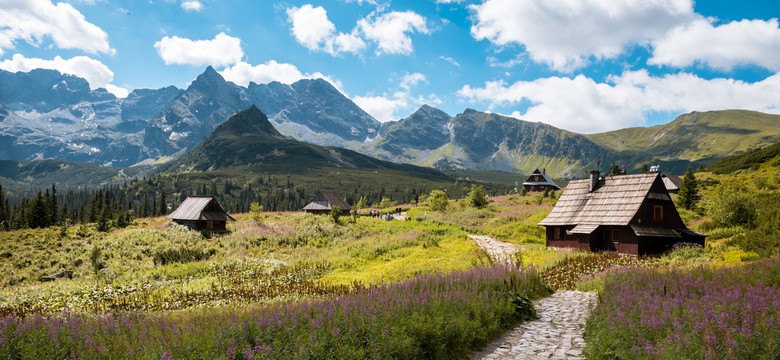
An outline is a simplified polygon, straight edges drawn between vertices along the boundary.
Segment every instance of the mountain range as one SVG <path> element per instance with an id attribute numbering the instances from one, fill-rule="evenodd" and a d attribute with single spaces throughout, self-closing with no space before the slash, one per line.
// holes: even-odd
<path id="1" fill-rule="evenodd" d="M 552 176 L 568 178 L 579 177 L 587 170 L 615 163 L 628 169 L 637 169 L 644 164 L 661 164 L 663 169 L 675 173 L 756 147 L 780 141 L 780 116 L 737 110 L 684 114 L 668 124 L 645 128 L 635 128 L 590 135 L 579 134 L 544 124 L 468 109 L 454 116 L 427 105 L 402 120 L 383 124 L 374 119 L 324 79 L 305 79 L 289 85 L 276 82 L 239 86 L 227 81 L 209 67 L 184 90 L 173 87 L 134 90 L 125 99 L 118 99 L 103 89 L 91 90 L 86 80 L 51 70 L 34 70 L 27 73 L 0 72 L 0 160 L 30 160 L 53 159 L 117 166 L 164 163 L 186 167 L 187 152 L 196 148 L 236 112 L 255 106 L 267 117 L 275 132 L 269 134 L 319 145 L 345 148 L 380 159 L 448 170 L 498 170 L 528 174 L 536 168 L 545 168 Z M 299 162 L 306 162 L 306 158 L 295 158 Z"/>

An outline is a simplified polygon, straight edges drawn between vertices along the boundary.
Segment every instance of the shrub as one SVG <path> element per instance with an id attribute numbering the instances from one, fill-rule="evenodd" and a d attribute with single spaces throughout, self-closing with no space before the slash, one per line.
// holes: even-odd
<path id="1" fill-rule="evenodd" d="M 480 208 L 487 206 L 489 204 L 489 200 L 487 198 L 486 192 L 483 186 L 479 185 L 473 184 L 466 199 L 468 204 L 473 207 Z"/>
<path id="2" fill-rule="evenodd" d="M 434 211 L 443 211 L 447 209 L 448 203 L 448 199 L 446 193 L 443 191 L 438 189 L 436 190 L 432 190 L 427 200 L 429 207 Z"/>

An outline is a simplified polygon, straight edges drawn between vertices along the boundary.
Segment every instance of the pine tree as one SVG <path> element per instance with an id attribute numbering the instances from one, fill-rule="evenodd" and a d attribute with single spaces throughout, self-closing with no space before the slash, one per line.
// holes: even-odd
<path id="1" fill-rule="evenodd" d="M 678 194 L 678 202 L 680 206 L 686 209 L 691 210 L 695 208 L 697 203 L 700 198 L 698 191 L 698 182 L 691 168 L 688 168 L 680 186 Z"/>
<path id="2" fill-rule="evenodd" d="M 168 214 L 167 213 L 167 209 L 165 193 L 164 187 L 160 192 L 159 209 L 157 209 L 157 214 L 155 214 L 159 216 Z"/>
<path id="3" fill-rule="evenodd" d="M 43 195 L 41 191 L 39 190 L 33 201 L 30 206 L 27 226 L 31 228 L 42 228 L 47 227 L 49 223 L 50 217 L 48 210 L 49 205 L 47 199 Z"/>
<path id="4" fill-rule="evenodd" d="M 50 217 L 49 224 L 54 225 L 59 221 L 59 210 L 58 205 L 56 185 L 53 183 L 51 187 L 50 201 L 49 206 Z"/>

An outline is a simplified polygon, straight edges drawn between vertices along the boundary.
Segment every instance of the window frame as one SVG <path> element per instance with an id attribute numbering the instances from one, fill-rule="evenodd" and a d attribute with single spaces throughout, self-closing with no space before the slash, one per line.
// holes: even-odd
<path id="1" fill-rule="evenodd" d="M 660 222 L 664 221 L 664 209 L 663 205 L 653 205 L 653 221 L 656 222 Z"/>

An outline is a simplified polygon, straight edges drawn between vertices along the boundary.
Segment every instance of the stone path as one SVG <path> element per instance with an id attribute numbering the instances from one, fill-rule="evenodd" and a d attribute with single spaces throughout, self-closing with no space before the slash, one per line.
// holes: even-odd
<path id="1" fill-rule="evenodd" d="M 494 263 L 513 264 L 513 256 L 517 249 L 516 245 L 499 241 L 487 236 L 473 235 L 469 234 L 468 236 L 476 242 L 480 247 L 484 249 L 488 256 L 492 259 Z"/>
<path id="2" fill-rule="evenodd" d="M 509 331 L 490 344 L 482 352 L 471 354 L 470 359 L 498 360 L 517 359 L 584 359 L 582 352 L 585 346 L 585 341 L 583 337 L 585 322 L 597 301 L 597 294 L 590 292 L 568 291 L 558 291 L 552 295 L 534 302 L 539 319 L 523 323 L 515 329 Z M 484 249 L 495 263 L 511 263 L 512 255 L 516 249 L 514 245 L 501 242 L 486 236 L 469 235 L 478 245 Z"/>

